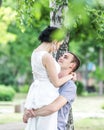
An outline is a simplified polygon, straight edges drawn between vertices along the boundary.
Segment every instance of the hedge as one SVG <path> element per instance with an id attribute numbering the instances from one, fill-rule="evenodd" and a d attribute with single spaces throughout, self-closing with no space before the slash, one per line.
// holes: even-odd
<path id="1" fill-rule="evenodd" d="M 77 91 L 77 95 L 80 95 L 81 96 L 84 91 L 84 86 L 82 82 L 78 81 L 76 81 Z"/>
<path id="2" fill-rule="evenodd" d="M 15 94 L 15 93 L 14 89 L 10 86 L 0 85 L 0 101 L 10 101 L 14 98 Z"/>

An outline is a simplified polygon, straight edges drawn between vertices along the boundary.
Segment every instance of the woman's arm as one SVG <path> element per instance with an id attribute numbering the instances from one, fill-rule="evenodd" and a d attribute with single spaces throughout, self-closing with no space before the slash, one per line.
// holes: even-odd
<path id="1" fill-rule="evenodd" d="M 44 66 L 45 66 L 46 69 L 51 82 L 52 82 L 52 83 L 55 87 L 59 87 L 69 80 L 73 78 L 73 77 L 74 76 L 70 75 L 60 78 L 59 79 L 58 74 L 56 68 L 55 62 L 53 57 L 49 54 L 45 54 L 43 57 L 42 61 Z"/>

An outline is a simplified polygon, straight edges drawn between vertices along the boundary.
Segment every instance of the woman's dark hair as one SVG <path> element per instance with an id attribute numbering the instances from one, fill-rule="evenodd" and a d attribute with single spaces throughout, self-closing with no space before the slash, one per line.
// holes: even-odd
<path id="1" fill-rule="evenodd" d="M 52 34 L 58 30 L 59 28 L 51 26 L 48 26 L 47 28 L 42 31 L 38 38 L 38 40 L 40 40 L 42 42 L 52 42 L 53 40 Z"/>

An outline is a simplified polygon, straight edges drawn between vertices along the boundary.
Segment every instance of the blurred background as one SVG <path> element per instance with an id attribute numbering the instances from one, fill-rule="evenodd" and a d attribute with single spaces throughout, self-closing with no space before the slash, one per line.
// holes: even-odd
<path id="1" fill-rule="evenodd" d="M 0 129 L 8 130 L 12 130 L 13 125 L 21 126 L 18 130 L 23 130 L 25 124 L 22 123 L 23 105 L 30 85 L 33 79 L 32 77 L 31 66 L 30 60 L 32 51 L 40 44 L 37 38 L 40 32 L 48 25 L 50 25 L 50 13 L 51 9 L 48 0 L 20 0 L 16 1 L 12 0 L 0 0 Z M 104 130 L 104 69 L 104 0 L 71 0 L 67 2 L 67 9 L 63 13 L 63 22 L 64 30 L 70 33 L 68 46 L 68 50 L 78 55 L 81 61 L 81 66 L 77 72 L 78 77 L 78 81 L 76 82 L 77 88 L 77 97 L 73 105 L 73 113 L 75 129 L 78 130 Z M 66 1 L 56 0 L 57 5 L 63 4 L 64 6 Z"/>

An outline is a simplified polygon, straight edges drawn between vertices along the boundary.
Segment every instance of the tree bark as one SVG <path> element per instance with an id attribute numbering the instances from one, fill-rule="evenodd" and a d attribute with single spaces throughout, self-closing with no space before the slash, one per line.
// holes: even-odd
<path id="1" fill-rule="evenodd" d="M 63 15 L 63 11 L 65 11 L 68 7 L 68 0 L 63 0 L 65 1 L 61 0 L 58 0 L 58 3 L 57 0 L 50 0 L 50 7 L 52 11 L 50 13 L 50 26 L 54 26 L 60 28 L 63 26 L 63 20 L 64 22 Z M 59 57 L 67 51 L 68 51 L 69 36 L 69 33 L 67 33 L 66 37 L 63 44 L 61 46 L 58 51 L 56 55 L 56 59 L 57 61 Z"/>
<path id="2" fill-rule="evenodd" d="M 0 7 L 2 4 L 2 0 L 0 0 Z"/>
<path id="3" fill-rule="evenodd" d="M 103 61 L 104 63 L 103 58 L 104 58 L 103 55 L 103 49 L 101 48 L 99 52 L 99 66 L 102 70 L 103 66 Z M 103 88 L 104 90 L 103 85 L 103 81 L 100 81 L 99 84 L 99 95 L 103 95 Z"/>
<path id="4" fill-rule="evenodd" d="M 63 20 L 64 22 L 63 15 L 63 11 L 65 11 L 68 7 L 68 0 L 50 0 L 50 6 L 51 10 L 50 15 L 50 26 L 54 26 L 60 28 L 63 26 Z M 69 39 L 70 36 L 68 32 L 67 34 L 63 44 L 61 45 L 56 55 L 54 55 L 56 59 L 57 61 L 59 57 L 67 51 L 68 51 L 68 47 Z M 67 130 L 74 130 L 73 120 L 72 107 L 69 113 L 67 126 Z"/>

